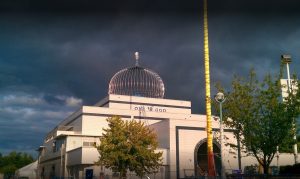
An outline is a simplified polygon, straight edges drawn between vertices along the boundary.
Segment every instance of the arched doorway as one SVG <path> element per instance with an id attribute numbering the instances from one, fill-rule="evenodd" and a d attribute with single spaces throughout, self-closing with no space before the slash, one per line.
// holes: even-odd
<path id="1" fill-rule="evenodd" d="M 194 154 L 195 168 L 195 175 L 198 176 L 205 176 L 207 173 L 208 169 L 208 165 L 207 146 L 207 139 L 203 139 L 196 145 Z M 215 165 L 217 174 L 220 176 L 221 171 L 221 167 L 220 148 L 220 144 L 216 141 L 214 139 L 213 144 L 213 149 Z"/>

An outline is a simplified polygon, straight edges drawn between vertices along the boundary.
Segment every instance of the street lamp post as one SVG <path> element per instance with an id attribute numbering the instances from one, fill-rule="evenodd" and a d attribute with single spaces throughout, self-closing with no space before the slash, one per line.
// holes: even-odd
<path id="1" fill-rule="evenodd" d="M 284 64 L 286 64 L 287 72 L 287 77 L 288 91 L 289 93 L 292 92 L 292 88 L 291 81 L 290 77 L 289 64 L 292 62 L 291 57 L 290 55 L 281 55 L 281 62 Z M 297 164 L 298 160 L 298 154 L 297 147 L 297 143 L 293 145 L 294 156 L 295 164 Z M 294 141 L 297 141 L 296 132 L 297 134 L 296 129 L 296 122 L 294 119 L 294 131 L 295 129 L 294 138 L 293 136 Z"/>
<path id="2" fill-rule="evenodd" d="M 215 101 L 219 103 L 220 113 L 220 117 L 219 115 L 220 121 L 220 157 L 221 161 L 220 159 L 221 167 L 221 177 L 222 179 L 225 178 L 225 174 L 223 164 L 223 139 L 224 137 L 223 132 L 223 128 L 222 111 L 222 105 L 225 101 L 226 99 L 223 93 L 222 92 L 218 92 L 215 96 Z"/>
<path id="3" fill-rule="evenodd" d="M 290 78 L 289 64 L 292 62 L 291 57 L 290 55 L 281 55 L 281 62 L 284 64 L 286 64 L 287 71 L 287 75 L 288 81 L 287 80 L 288 87 L 288 91 L 291 92 L 291 86 L 292 88 Z"/>

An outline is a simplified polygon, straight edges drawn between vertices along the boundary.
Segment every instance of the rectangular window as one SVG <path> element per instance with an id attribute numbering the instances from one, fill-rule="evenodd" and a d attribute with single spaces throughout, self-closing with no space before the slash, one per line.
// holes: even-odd
<path id="1" fill-rule="evenodd" d="M 83 142 L 83 146 L 86 147 L 94 147 L 96 143 L 97 142 Z"/>

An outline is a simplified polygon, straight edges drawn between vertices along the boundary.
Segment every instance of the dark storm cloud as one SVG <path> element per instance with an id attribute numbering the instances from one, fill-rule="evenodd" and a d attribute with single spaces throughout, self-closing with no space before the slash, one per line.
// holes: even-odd
<path id="1" fill-rule="evenodd" d="M 22 92 L 10 92 L 1 90 L 0 101 L 0 132 L 1 150 L 0 152 L 5 154 L 13 150 L 21 151 L 25 151 L 36 156 L 35 150 L 41 143 L 46 133 L 45 131 L 49 131 L 63 119 L 81 105 L 82 100 L 69 96 L 56 96 L 48 94 L 30 94 Z M 49 100 L 45 100 L 45 98 L 60 99 L 60 104 L 56 103 L 53 104 L 53 99 L 49 104 Z"/>
<path id="2" fill-rule="evenodd" d="M 185 1 L 179 0 L 154 0 L 150 1 L 146 0 L 128 0 L 124 1 L 120 0 L 91 0 L 87 1 L 83 0 L 47 0 L 43 1 L 35 0 L 5 0 L 0 3 L 0 7 L 2 11 L 27 12 L 59 12 L 64 13 L 93 12 L 108 13 L 127 12 L 147 13 L 168 12 L 182 13 L 199 12 L 202 8 L 202 0 L 189 0 Z M 299 12 L 299 0 L 263 0 L 265 1 L 257 0 L 249 0 L 245 1 L 231 0 L 225 0 L 221 1 L 217 0 L 208 0 L 209 6 L 211 12 L 260 12 L 264 13 L 268 12 L 285 13 L 292 13 Z"/>
<path id="3" fill-rule="evenodd" d="M 5 11 L 40 12 L 63 12 L 61 13 L 70 12 L 98 12 L 103 13 L 110 12 L 144 12 L 175 11 L 193 11 L 198 8 L 199 2 L 195 1 L 191 1 L 188 3 L 183 3 L 179 1 L 169 1 L 171 0 L 163 1 L 155 0 L 151 1 L 141 0 L 140 1 L 134 0 L 120 1 L 122 0 L 101 0 L 103 1 L 95 0 L 86 1 L 82 0 L 47 0 L 49 1 L 28 0 L 16 1 L 18 0 L 1 1 L 1 10 Z"/>
<path id="4" fill-rule="evenodd" d="M 191 100 L 193 113 L 204 113 L 204 93 L 203 50 L 202 1 L 101 1 L 35 1 L 13 1 L 1 1 L 1 9 L 7 11 L 0 14 L 0 130 L 1 152 L 15 150 L 32 151 L 42 143 L 42 137 L 69 114 L 75 111 L 81 104 L 92 105 L 107 95 L 108 84 L 111 77 L 119 70 L 134 64 L 133 52 L 140 51 L 140 64 L 157 72 L 162 78 L 166 87 L 166 98 L 185 100 Z M 229 88 L 233 74 L 245 76 L 251 67 L 255 68 L 260 78 L 267 73 L 278 73 L 281 54 L 287 53 L 292 55 L 291 72 L 299 72 L 300 24 L 297 1 L 239 1 L 229 0 L 225 1 L 209 0 L 209 23 L 212 95 L 216 92 L 212 85 L 219 81 L 225 86 Z M 8 138 L 14 138 L 12 143 Z"/>
<path id="5" fill-rule="evenodd" d="M 56 39 L 51 46 L 55 48 L 54 53 L 59 56 L 52 58 L 63 62 L 55 68 L 63 67 L 59 73 L 65 71 L 72 76 L 65 75 L 67 88 L 86 99 L 92 99 L 86 96 L 86 89 L 82 88 L 75 88 L 79 85 L 92 86 L 102 83 L 101 88 L 94 92 L 98 95 L 101 90 L 102 95 L 107 93 L 107 83 L 114 72 L 132 63 L 133 52 L 137 50 L 141 51 L 141 63 L 156 70 L 166 79 L 167 87 L 167 97 L 181 97 L 180 94 L 176 94 L 170 89 L 179 88 L 183 90 L 191 90 L 190 84 L 198 84 L 203 85 L 200 79 L 197 83 L 192 79 L 198 79 L 197 74 L 202 77 L 201 68 L 195 68 L 202 66 L 201 56 L 202 44 L 201 40 L 202 36 L 200 23 L 194 16 L 181 16 L 183 17 L 175 16 L 146 16 L 142 17 L 130 16 L 116 18 L 111 22 L 102 21 L 105 25 L 96 24 L 92 25 L 85 23 L 78 25 L 83 27 L 87 25 L 89 28 L 79 29 L 68 36 L 68 26 L 63 31 L 61 28 L 61 34 L 55 35 L 50 38 Z M 210 20 L 210 27 L 211 45 L 212 81 L 228 81 L 234 73 L 242 73 L 244 75 L 249 68 L 256 67 L 260 75 L 266 72 L 273 72 L 277 70 L 271 66 L 275 65 L 279 66 L 279 58 L 282 53 L 288 53 L 297 49 L 298 42 L 291 39 L 296 39 L 299 34 L 299 27 L 294 26 L 300 22 L 297 17 L 275 16 L 266 15 L 259 18 L 243 15 L 236 17 L 232 15 L 224 17 L 215 17 Z M 175 76 L 178 81 L 172 79 L 168 79 L 169 74 L 175 66 L 180 66 L 176 74 L 172 74 L 171 78 Z M 88 74 L 91 80 L 81 80 Z M 105 80 L 100 78 L 93 78 L 100 75 L 105 76 Z M 92 34 L 87 38 L 85 30 Z M 223 67 L 227 71 L 221 72 L 219 67 Z M 293 57 L 297 60 L 298 54 L 293 54 Z M 66 68 L 65 63 L 68 63 L 70 68 Z M 106 30 L 97 30 L 103 29 L 104 25 Z M 90 104 L 92 100 L 87 100 Z M 113 69 L 105 67 L 113 67 Z M 74 73 L 75 70 L 79 72 Z"/>

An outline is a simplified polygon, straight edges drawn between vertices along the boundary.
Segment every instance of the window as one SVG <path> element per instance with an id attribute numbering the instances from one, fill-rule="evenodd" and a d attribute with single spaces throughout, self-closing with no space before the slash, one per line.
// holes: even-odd
<path id="1" fill-rule="evenodd" d="M 96 144 L 96 142 L 85 142 L 84 140 L 83 145 L 85 147 L 94 147 Z"/>
<path id="2" fill-rule="evenodd" d="M 58 140 L 54 140 L 52 146 L 53 153 L 54 152 L 56 152 L 61 150 L 63 143 L 64 145 L 64 140 L 60 139 Z"/>

